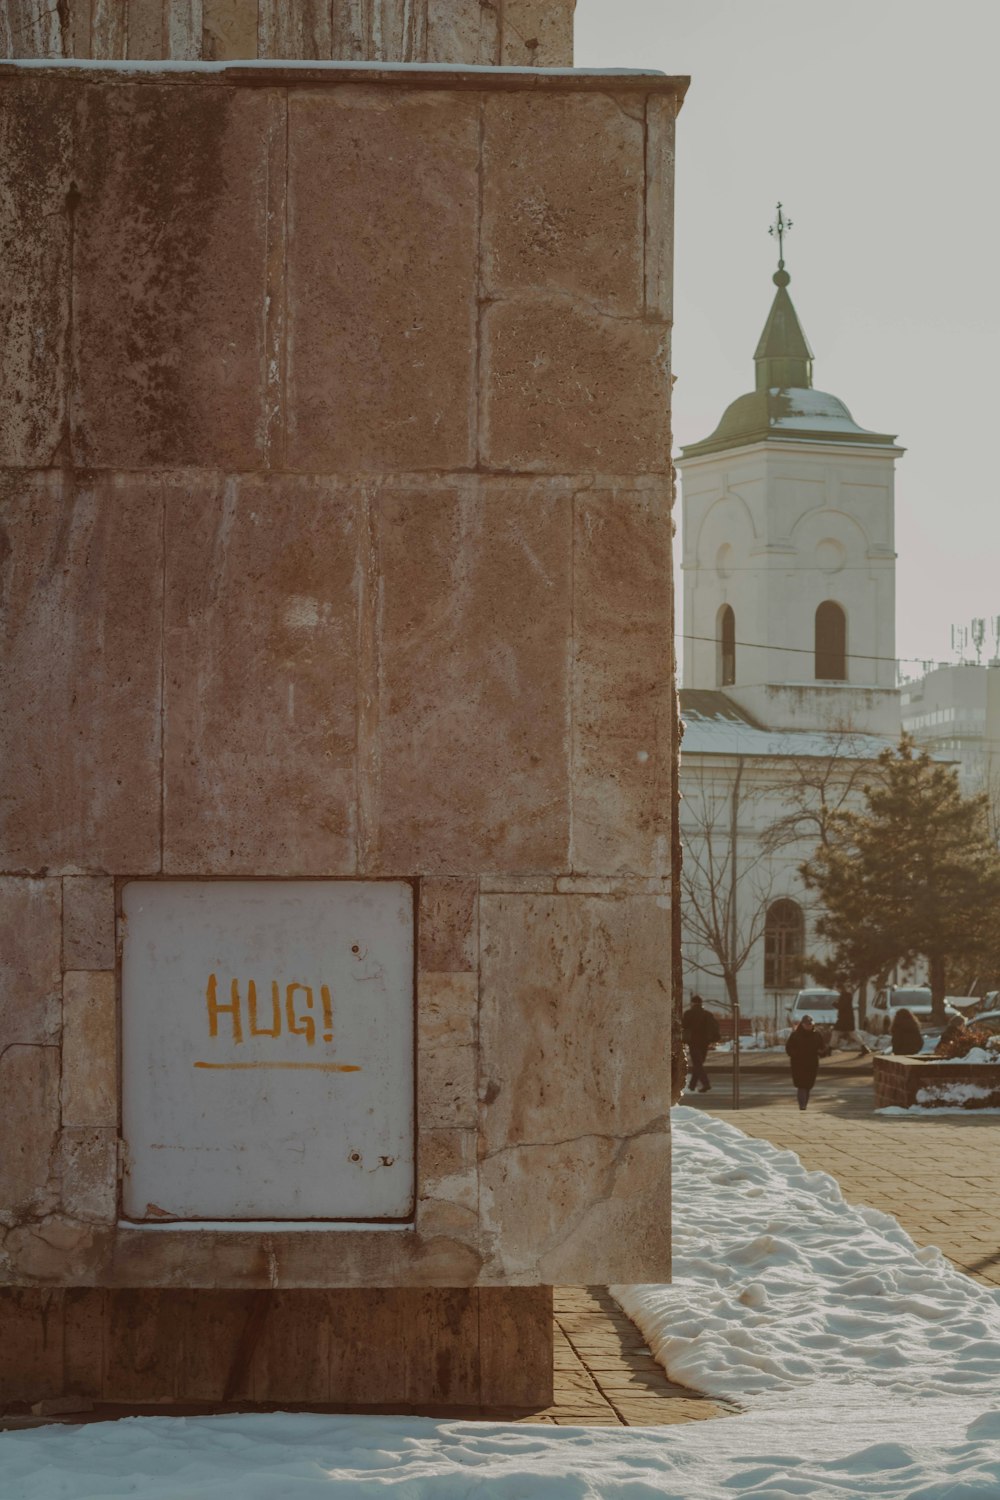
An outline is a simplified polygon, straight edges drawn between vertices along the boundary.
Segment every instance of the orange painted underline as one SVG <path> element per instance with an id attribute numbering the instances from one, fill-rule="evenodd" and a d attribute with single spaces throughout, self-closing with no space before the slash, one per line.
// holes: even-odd
<path id="1" fill-rule="evenodd" d="M 331 1063 L 290 1061 L 284 1062 L 250 1061 L 246 1062 L 220 1063 L 197 1061 L 193 1064 L 197 1068 L 217 1070 L 241 1070 L 260 1069 L 315 1070 L 337 1072 L 354 1072 L 361 1071 L 360 1066 Z"/>

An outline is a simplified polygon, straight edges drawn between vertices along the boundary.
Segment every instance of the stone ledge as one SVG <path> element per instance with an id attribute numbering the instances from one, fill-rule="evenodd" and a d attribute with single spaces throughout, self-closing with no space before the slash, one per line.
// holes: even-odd
<path id="1" fill-rule="evenodd" d="M 941 1088 L 957 1084 L 973 1084 L 992 1092 L 974 1099 L 954 1102 L 970 1112 L 986 1107 L 1000 1107 L 1000 1065 L 968 1063 L 962 1060 L 931 1062 L 924 1058 L 891 1055 L 874 1057 L 875 1109 L 888 1106 L 932 1108 L 949 1102 L 946 1098 L 932 1103 L 918 1100 L 918 1092 L 930 1087 Z"/>
<path id="2" fill-rule="evenodd" d="M 303 87 L 383 84 L 425 89 L 528 90 L 548 89 L 675 96 L 679 108 L 691 78 L 630 69 L 600 70 L 525 66 L 505 67 L 465 64 L 391 63 L 306 60 L 250 60 L 234 62 L 153 61 L 92 59 L 17 59 L 0 62 L 0 78 L 29 74 L 64 78 L 78 74 L 82 82 L 169 83 L 192 81 L 246 87 Z"/>

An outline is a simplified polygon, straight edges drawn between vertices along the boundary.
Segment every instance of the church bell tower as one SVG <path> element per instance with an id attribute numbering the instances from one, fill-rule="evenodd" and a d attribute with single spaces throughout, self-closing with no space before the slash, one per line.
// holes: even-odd
<path id="1" fill-rule="evenodd" d="M 841 399 L 813 387 L 813 355 L 789 294 L 782 244 L 790 226 L 779 203 L 773 231 L 780 247 L 774 300 L 755 353 L 755 389 L 732 402 L 712 435 L 683 449 L 679 464 L 683 488 L 684 687 L 720 690 L 764 726 L 776 729 L 850 729 L 896 736 L 900 728 L 895 656 L 894 464 L 903 451 L 892 436 L 860 428 Z"/>

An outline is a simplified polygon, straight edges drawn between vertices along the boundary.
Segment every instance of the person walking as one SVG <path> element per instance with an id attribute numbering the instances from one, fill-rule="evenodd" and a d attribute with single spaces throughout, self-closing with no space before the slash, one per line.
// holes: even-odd
<path id="1" fill-rule="evenodd" d="M 833 1041 L 835 1046 L 841 1041 L 852 1042 L 859 1048 L 858 1057 L 868 1055 L 870 1051 L 857 1032 L 852 998 L 849 990 L 841 989 L 839 993 Z"/>
<path id="2" fill-rule="evenodd" d="M 818 1073 L 819 1061 L 826 1050 L 821 1036 L 814 1026 L 811 1016 L 805 1015 L 792 1032 L 786 1043 L 786 1051 L 790 1058 L 792 1079 L 796 1091 L 800 1112 L 805 1110 Z"/>
<path id="3" fill-rule="evenodd" d="M 923 1034 L 918 1020 L 909 1009 L 901 1007 L 894 1012 L 891 1028 L 891 1052 L 899 1056 L 915 1056 L 921 1052 L 923 1044 Z"/>
<path id="4" fill-rule="evenodd" d="M 688 1087 L 690 1092 L 707 1092 L 711 1087 L 705 1067 L 705 1061 L 709 1049 L 719 1038 L 718 1022 L 712 1014 L 704 1009 L 702 997 L 696 993 L 692 997 L 690 1006 L 684 1013 L 682 1019 L 682 1034 L 690 1056 L 691 1076 Z"/>

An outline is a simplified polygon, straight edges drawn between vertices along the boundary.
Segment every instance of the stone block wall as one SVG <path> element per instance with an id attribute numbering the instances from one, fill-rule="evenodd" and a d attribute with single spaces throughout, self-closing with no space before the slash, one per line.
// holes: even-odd
<path id="1" fill-rule="evenodd" d="M 56 6 L 45 0 L 0 0 L 0 57 L 123 60 L 329 59 L 518 66 L 571 66 L 573 59 L 573 16 L 576 0 L 112 0 L 63 0 Z"/>
<path id="2" fill-rule="evenodd" d="M 0 1282 L 46 1300 L 62 1288 L 227 1290 L 516 1288 L 669 1276 L 670 874 L 675 744 L 671 635 L 669 366 L 672 131 L 684 81 L 644 76 L 257 69 L 112 74 L 94 65 L 50 70 L 0 66 L 0 235 L 10 270 L 0 289 L 7 343 L 0 371 L 0 736 L 0 1135 Z M 120 890 L 132 878 L 246 878 L 409 879 L 418 900 L 416 1215 L 404 1231 L 150 1227 L 120 1220 Z"/>

